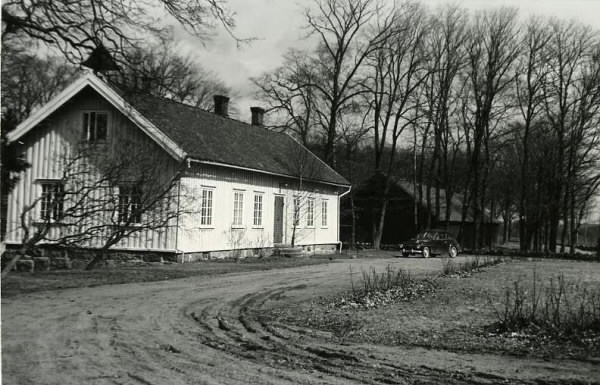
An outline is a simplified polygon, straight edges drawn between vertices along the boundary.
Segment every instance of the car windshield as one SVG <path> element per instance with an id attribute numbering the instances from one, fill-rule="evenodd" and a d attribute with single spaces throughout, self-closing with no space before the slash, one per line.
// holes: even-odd
<path id="1" fill-rule="evenodd" d="M 434 237 L 434 232 L 430 232 L 424 231 L 426 232 L 422 232 L 417 235 L 416 238 L 421 239 L 433 239 Z"/>

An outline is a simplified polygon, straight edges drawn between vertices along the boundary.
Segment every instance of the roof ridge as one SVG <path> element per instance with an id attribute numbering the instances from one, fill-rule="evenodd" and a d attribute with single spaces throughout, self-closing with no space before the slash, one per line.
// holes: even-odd
<path id="1" fill-rule="evenodd" d="M 266 126 L 262 125 L 253 125 L 250 123 L 228 116 L 220 115 L 207 109 L 197 106 L 192 105 L 184 102 L 175 100 L 165 97 L 154 95 L 147 93 L 139 92 L 138 95 L 143 96 L 151 97 L 158 100 L 165 101 L 176 104 L 181 105 L 185 107 L 215 116 L 215 117 L 229 120 L 249 126 L 258 129 L 262 129 L 270 133 L 274 133 L 283 135 L 290 136 L 290 135 L 284 132 L 279 131 L 271 130 Z"/>

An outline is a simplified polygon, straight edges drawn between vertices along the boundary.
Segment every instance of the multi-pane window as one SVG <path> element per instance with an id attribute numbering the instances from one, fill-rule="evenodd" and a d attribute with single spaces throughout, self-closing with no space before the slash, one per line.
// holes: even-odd
<path id="1" fill-rule="evenodd" d="M 243 196 L 244 198 L 243 192 L 238 191 L 234 191 L 234 203 L 233 222 L 233 226 L 242 226 L 243 222 Z"/>
<path id="2" fill-rule="evenodd" d="M 45 182 L 41 184 L 42 188 L 41 207 L 40 216 L 42 220 L 51 221 L 59 220 L 63 216 L 64 204 L 64 185 L 59 182 Z"/>
<path id="3" fill-rule="evenodd" d="M 314 209 L 315 203 L 314 199 L 309 199 L 307 202 L 307 227 L 314 227 Z"/>
<path id="4" fill-rule="evenodd" d="M 141 194 L 139 188 L 132 186 L 119 186 L 118 216 L 118 222 L 125 224 L 137 224 L 141 223 L 141 207 L 142 209 Z"/>
<path id="5" fill-rule="evenodd" d="M 327 200 L 323 200 L 322 202 L 321 200 L 321 226 L 323 227 L 327 227 L 328 225 L 328 205 L 327 207 L 328 202 Z"/>
<path id="6" fill-rule="evenodd" d="M 294 226 L 299 226 L 300 222 L 300 198 L 298 197 L 294 197 L 293 204 L 293 218 Z"/>
<path id="7" fill-rule="evenodd" d="M 254 214 L 253 225 L 256 226 L 262 226 L 262 222 L 263 200 L 263 195 L 261 194 L 255 194 L 254 197 Z"/>
<path id="8" fill-rule="evenodd" d="M 107 136 L 108 126 L 108 112 L 98 112 L 91 111 L 83 113 L 83 127 L 84 139 L 88 141 L 99 141 L 106 140 Z"/>
<path id="9" fill-rule="evenodd" d="M 213 197 L 213 189 L 202 189 L 200 196 L 201 206 L 200 215 L 201 213 L 200 222 L 201 225 L 208 226 L 212 225 Z"/>

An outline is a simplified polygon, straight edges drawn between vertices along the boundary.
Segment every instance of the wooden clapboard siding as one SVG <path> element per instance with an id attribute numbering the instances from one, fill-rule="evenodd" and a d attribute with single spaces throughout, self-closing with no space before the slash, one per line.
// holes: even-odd
<path id="1" fill-rule="evenodd" d="M 140 148 L 156 154 L 157 160 L 164 168 L 164 176 L 168 177 L 176 172 L 178 165 L 168 154 L 104 99 L 90 89 L 84 89 L 34 129 L 21 138 L 25 155 L 31 166 L 23 175 L 9 198 L 8 209 L 6 242 L 11 243 L 21 243 L 23 234 L 20 225 L 20 215 L 26 205 L 31 203 L 41 195 L 41 186 L 36 181 L 43 179 L 61 179 L 60 160 L 75 149 L 82 137 L 82 110 L 110 110 L 108 139 L 105 149 L 111 152 L 124 143 L 133 143 Z M 115 248 L 163 250 L 175 250 L 176 238 L 176 230 L 174 222 L 169 228 L 158 231 L 152 230 L 142 231 L 121 241 Z M 56 237 L 64 228 L 60 226 L 52 226 L 51 237 Z M 39 206 L 32 214 L 39 217 Z M 90 244 L 85 246 L 93 247 L 98 245 Z"/>
<path id="2" fill-rule="evenodd" d="M 182 190 L 182 206 L 192 207 L 193 213 L 181 217 L 177 246 L 182 252 L 196 252 L 222 250 L 227 250 L 233 248 L 231 236 L 237 231 L 244 231 L 243 243 L 235 246 L 242 248 L 273 247 L 274 196 L 284 196 L 284 243 L 291 242 L 292 222 L 292 198 L 296 191 L 287 187 L 293 183 L 291 179 L 271 175 L 204 164 L 193 163 L 190 172 L 181 180 Z M 325 185 L 319 185 L 318 190 L 310 196 L 315 199 L 315 228 L 307 228 L 304 223 L 299 227 L 297 245 L 322 244 L 337 243 L 338 213 L 338 197 L 336 188 Z M 213 189 L 213 222 L 211 226 L 202 226 L 200 222 L 200 191 L 204 188 Z M 242 229 L 232 228 L 234 191 L 244 192 L 243 219 Z M 259 228 L 253 227 L 254 193 L 263 194 L 263 225 Z M 328 202 L 328 225 L 325 229 L 321 225 L 321 202 L 325 198 Z"/>

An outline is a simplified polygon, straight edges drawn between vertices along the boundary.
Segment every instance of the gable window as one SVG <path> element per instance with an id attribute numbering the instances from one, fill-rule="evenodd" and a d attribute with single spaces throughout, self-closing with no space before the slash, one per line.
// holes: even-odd
<path id="1" fill-rule="evenodd" d="M 141 201 L 141 193 L 138 187 L 131 186 L 119 186 L 118 216 L 118 222 L 124 224 L 141 224 L 141 210 L 142 206 Z"/>
<path id="2" fill-rule="evenodd" d="M 314 209 L 315 203 L 314 199 L 309 199 L 307 202 L 307 227 L 314 227 Z"/>
<path id="3" fill-rule="evenodd" d="M 243 222 L 243 196 L 244 198 L 243 192 L 239 191 L 235 191 L 234 194 L 234 203 L 233 222 L 233 226 L 242 226 Z"/>
<path id="4" fill-rule="evenodd" d="M 321 226 L 323 227 L 327 227 L 328 225 L 328 202 L 327 200 L 323 200 L 322 202 L 321 200 Z"/>
<path id="5" fill-rule="evenodd" d="M 106 140 L 107 136 L 108 128 L 108 112 L 102 111 L 88 111 L 83 113 L 83 133 L 84 139 L 91 142 L 100 141 Z"/>
<path id="6" fill-rule="evenodd" d="M 40 218 L 45 221 L 55 221 L 60 219 L 64 213 L 64 186 L 61 182 L 55 181 L 48 181 L 41 184 L 42 188 L 41 205 Z"/>
<path id="7" fill-rule="evenodd" d="M 263 200 L 263 195 L 261 194 L 255 194 L 254 197 L 254 216 L 253 225 L 257 227 L 262 226 L 262 222 Z"/>
<path id="8" fill-rule="evenodd" d="M 212 225 L 213 203 L 213 189 L 202 189 L 200 194 L 201 208 L 200 213 L 201 215 L 200 220 L 200 224 L 204 226 L 208 226 Z"/>

